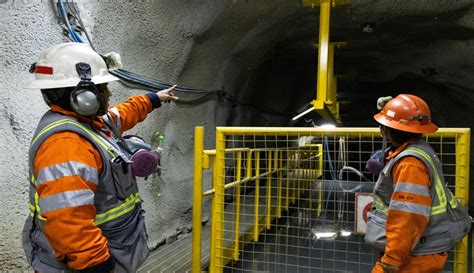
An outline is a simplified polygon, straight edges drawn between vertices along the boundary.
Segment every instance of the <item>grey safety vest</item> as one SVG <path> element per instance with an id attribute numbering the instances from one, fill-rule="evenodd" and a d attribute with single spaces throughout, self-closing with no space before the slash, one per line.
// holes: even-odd
<path id="1" fill-rule="evenodd" d="M 141 202 L 135 178 L 132 174 L 126 153 L 122 150 L 115 140 L 72 117 L 48 111 L 42 118 L 34 134 L 29 151 L 29 178 L 30 182 L 29 201 L 30 214 L 26 221 L 23 232 L 23 246 L 28 260 L 33 269 L 42 273 L 47 272 L 65 272 L 69 271 L 65 261 L 59 261 L 55 259 L 54 251 L 43 233 L 43 227 L 46 220 L 39 213 L 61 208 L 60 202 L 51 202 L 41 201 L 36 190 L 36 185 L 46 181 L 37 180 L 34 174 L 34 160 L 39 147 L 47 138 L 56 133 L 66 131 L 75 132 L 91 142 L 100 153 L 102 159 L 103 169 L 97 182 L 97 187 L 93 200 L 88 200 L 96 207 L 96 217 L 94 223 L 102 230 L 102 234 L 107 238 L 109 251 L 116 263 L 115 273 L 135 272 L 148 255 L 147 237 L 144 219 L 144 212 L 141 207 Z"/>
<path id="2" fill-rule="evenodd" d="M 442 166 L 435 152 L 429 144 L 420 139 L 411 143 L 399 154 L 387 163 L 379 176 L 374 189 L 374 199 L 372 211 L 367 222 L 367 229 L 365 237 L 366 242 L 379 249 L 384 251 L 386 243 L 386 231 L 385 226 L 391 197 L 393 192 L 392 175 L 392 169 L 395 163 L 403 157 L 410 156 L 420 159 L 425 165 L 429 171 L 431 184 L 431 191 L 432 205 L 429 214 L 429 225 L 419 241 L 411 252 L 412 255 L 426 255 L 438 253 L 446 251 L 450 249 L 457 243 L 462 240 L 467 233 L 469 233 L 471 222 L 469 215 L 449 189 L 447 188 L 442 171 Z M 417 193 L 417 187 L 405 189 Z M 415 203 L 412 210 L 417 210 Z"/>

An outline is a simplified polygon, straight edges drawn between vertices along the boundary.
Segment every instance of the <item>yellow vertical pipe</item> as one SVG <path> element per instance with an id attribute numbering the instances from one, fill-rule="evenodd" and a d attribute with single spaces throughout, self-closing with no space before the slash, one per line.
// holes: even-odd
<path id="1" fill-rule="evenodd" d="M 330 0 L 321 0 L 320 11 L 320 25 L 319 32 L 318 65 L 317 88 L 317 92 L 316 96 L 318 101 L 326 102 L 327 98 L 326 96 L 328 88 L 328 64 L 329 42 L 329 32 L 330 10 Z"/>
<path id="2" fill-rule="evenodd" d="M 470 131 L 461 134 L 457 137 L 456 146 L 456 160 L 455 191 L 455 195 L 460 199 L 463 206 L 467 206 L 469 199 L 469 170 L 470 148 Z M 457 244 L 455 251 L 454 264 L 454 272 L 468 272 L 468 240 L 466 236 L 461 242 Z"/>
<path id="3" fill-rule="evenodd" d="M 283 151 L 279 152 L 275 151 L 275 158 L 279 160 L 275 162 L 278 170 L 279 168 L 278 175 L 278 179 L 277 192 L 278 190 L 277 197 L 277 217 L 279 218 L 281 217 L 282 205 L 282 173 L 283 175 L 281 168 L 282 170 L 283 164 L 282 162 L 283 158 Z"/>
<path id="4" fill-rule="evenodd" d="M 248 151 L 250 152 L 247 152 L 246 171 L 247 170 L 246 174 L 246 178 L 251 178 L 252 176 L 252 150 Z"/>
<path id="5" fill-rule="evenodd" d="M 258 151 L 256 152 L 255 167 L 255 174 L 256 178 L 255 183 L 255 195 L 254 216 L 254 230 L 253 237 L 254 241 L 258 241 L 259 233 L 259 195 L 260 177 L 259 179 L 260 173 L 260 152 Z"/>
<path id="6" fill-rule="evenodd" d="M 250 179 L 252 176 L 252 160 L 253 154 L 252 150 L 251 150 L 247 152 L 246 171 L 246 178 Z"/>
<path id="7" fill-rule="evenodd" d="M 287 151 L 286 154 L 286 167 L 287 165 L 286 172 L 286 191 L 285 206 L 287 210 L 289 207 L 289 200 L 290 194 L 289 196 L 290 186 L 290 178 L 289 171 L 290 173 L 289 166 L 289 151 Z"/>
<path id="8" fill-rule="evenodd" d="M 246 174 L 246 178 L 250 179 L 252 176 L 252 165 L 253 151 L 251 150 L 247 152 L 246 171 L 247 170 Z"/>
<path id="9" fill-rule="evenodd" d="M 214 210 L 215 224 L 213 228 L 214 234 L 214 240 L 213 244 L 215 244 L 214 259 L 215 257 L 214 268 L 212 268 L 212 273 L 219 273 L 223 271 L 223 264 L 224 256 L 223 258 L 224 240 L 224 216 L 225 172 L 225 136 L 223 132 L 217 128 L 216 133 L 216 154 L 214 167 L 215 177 L 215 191 L 214 202 L 215 206 Z"/>
<path id="10" fill-rule="evenodd" d="M 215 231 L 217 227 L 216 220 L 216 215 L 215 211 L 217 206 L 217 200 L 213 194 L 211 197 L 211 205 L 211 211 L 210 213 L 211 217 L 210 222 L 211 220 L 210 239 L 210 263 L 209 268 L 210 272 L 215 272 L 215 264 L 216 258 L 215 251 L 216 247 L 215 238 Z M 217 180 L 217 176 L 216 169 L 217 171 L 215 156 L 212 161 L 212 186 L 215 191 L 215 181 Z"/>
<path id="11" fill-rule="evenodd" d="M 267 172 L 269 172 L 267 176 L 266 190 L 267 194 L 267 202 L 266 221 L 266 228 L 270 230 L 271 224 L 271 193 L 272 187 L 271 185 L 272 181 L 272 177 L 271 173 L 272 169 L 272 152 L 268 150 L 268 156 L 267 160 L 268 164 L 267 168 Z"/>
<path id="12" fill-rule="evenodd" d="M 240 196 L 241 198 L 240 189 L 241 187 L 239 183 L 239 185 L 237 185 L 235 190 L 236 194 L 235 216 L 234 239 L 234 245 L 233 258 L 235 261 L 239 259 L 239 239 L 240 211 Z M 235 182 L 236 181 L 240 181 L 241 179 L 242 154 L 243 153 L 239 151 L 238 153 L 237 151 L 237 173 Z"/>
<path id="13" fill-rule="evenodd" d="M 201 223 L 202 219 L 202 206 L 203 180 L 202 169 L 203 161 L 204 139 L 204 128 L 201 126 L 197 126 L 195 129 L 194 154 L 194 175 L 193 206 L 193 218 L 192 247 L 192 273 L 201 273 L 201 247 L 202 227 Z"/>
<path id="14" fill-rule="evenodd" d="M 312 219 L 313 208 L 313 204 L 312 195 L 311 186 L 315 178 L 314 179 L 315 173 L 315 166 L 313 157 L 316 153 L 313 148 L 312 146 L 311 148 L 310 157 L 313 158 L 309 160 L 309 167 L 308 165 L 309 173 L 309 182 L 308 189 L 309 209 L 309 219 Z"/>
<path id="15" fill-rule="evenodd" d="M 335 88 L 334 67 L 334 44 L 329 44 L 328 53 L 328 73 L 327 75 L 328 79 L 327 94 L 327 98 L 329 106 L 331 113 L 335 114 L 336 107 L 336 92 Z"/>

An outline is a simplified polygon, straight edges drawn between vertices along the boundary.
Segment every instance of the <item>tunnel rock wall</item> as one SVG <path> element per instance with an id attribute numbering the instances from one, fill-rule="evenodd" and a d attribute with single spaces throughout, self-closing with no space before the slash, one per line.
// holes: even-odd
<path id="1" fill-rule="evenodd" d="M 8 1 L 0 1 L 0 62 L 0 87 L 1 131 L 4 137 L 0 143 L 1 148 L 0 197 L 4 205 L 0 209 L 1 224 L 0 243 L 0 270 L 22 270 L 28 268 L 21 245 L 21 230 L 28 211 L 27 151 L 34 130 L 41 116 L 47 109 L 38 90 L 29 90 L 24 88 L 34 77 L 28 73 L 29 67 L 44 49 L 51 45 L 67 41 L 57 23 L 50 1 Z M 86 27 L 89 31 L 96 50 L 100 53 L 117 52 L 121 54 L 125 69 L 166 82 L 182 84 L 180 77 L 186 69 L 196 38 L 206 31 L 227 7 L 228 2 L 216 1 L 77 1 Z M 226 118 L 216 118 L 214 107 L 217 103 L 215 99 L 194 104 L 185 102 L 195 97 L 178 94 L 184 102 L 176 104 L 166 104 L 149 115 L 147 120 L 128 133 L 139 134 L 156 146 L 158 142 L 157 133 L 163 134 L 165 138 L 162 162 L 164 168 L 161 176 L 138 181 L 147 214 L 147 222 L 150 248 L 154 248 L 168 239 L 190 230 L 192 198 L 193 149 L 194 125 L 206 125 L 209 137 L 218 120 L 225 122 Z M 143 89 L 111 83 L 109 88 L 113 91 L 112 104 L 122 101 L 129 96 L 146 93 Z M 185 73 L 191 78 L 186 83 L 193 87 L 204 88 L 222 85 L 223 79 L 201 79 L 199 70 Z M 216 67 L 211 74 L 217 73 Z"/>
<path id="2" fill-rule="evenodd" d="M 129 132 L 143 137 L 154 145 L 158 145 L 158 133 L 165 136 L 162 158 L 163 170 L 161 175 L 139 180 L 139 185 L 146 212 L 150 247 L 154 248 L 191 229 L 194 125 L 205 126 L 205 148 L 214 148 L 214 127 L 223 125 L 250 126 L 280 126 L 295 125 L 289 121 L 293 115 L 300 112 L 316 95 L 316 76 L 319 9 L 303 8 L 300 0 L 220 0 L 106 1 L 76 0 L 97 52 L 104 53 L 112 51 L 121 53 L 124 69 L 169 83 L 209 91 L 205 94 L 176 93 L 181 98 L 178 103 L 165 104 L 149 115 L 147 120 Z M 353 0 L 350 5 L 338 6 L 331 12 L 331 42 L 347 41 L 349 46 L 335 51 L 335 73 L 341 75 L 338 88 L 343 126 L 375 126 L 371 116 L 376 111 L 374 103 L 378 96 L 408 92 L 422 96 L 432 105 L 434 119 L 443 127 L 471 127 L 474 121 L 470 113 L 473 109 L 473 70 L 474 6 L 473 0 L 453 1 L 430 1 Z M 26 264 L 21 246 L 20 230 L 27 215 L 28 180 L 27 155 L 29 142 L 39 119 L 47 109 L 38 90 L 29 90 L 24 88 L 33 77 L 28 71 L 29 65 L 35 61 L 41 51 L 50 45 L 67 41 L 58 25 L 49 0 L 0 0 L 0 129 L 4 136 L 0 142 L 0 197 L 4 204 L 0 210 L 1 223 L 0 244 L 0 270 L 26 269 Z M 111 82 L 112 104 L 120 102 L 129 96 L 146 93 L 143 88 Z M 210 174 L 206 173 L 205 189 L 209 188 Z"/>

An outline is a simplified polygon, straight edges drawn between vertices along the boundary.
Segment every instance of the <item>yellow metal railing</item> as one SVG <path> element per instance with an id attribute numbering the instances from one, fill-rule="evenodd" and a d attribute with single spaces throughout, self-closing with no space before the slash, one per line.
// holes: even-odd
<path id="1" fill-rule="evenodd" d="M 459 133 L 456 137 L 457 142 L 456 149 L 456 165 L 455 188 L 455 192 L 456 196 L 460 199 L 463 206 L 467 207 L 469 202 L 469 171 L 470 149 L 470 130 L 467 130 L 462 133 Z M 468 272 L 468 238 L 466 237 L 456 246 L 455 253 L 455 257 L 454 272 Z"/>
<path id="2" fill-rule="evenodd" d="M 315 168 L 311 170 L 299 162 L 307 163 L 310 159 L 308 156 L 315 153 L 321 155 L 322 150 L 321 145 L 310 145 L 296 151 L 290 150 L 287 152 L 293 156 L 300 156 L 299 160 L 288 166 L 283 166 L 283 151 L 274 148 L 260 149 L 225 149 L 223 154 L 231 154 L 236 156 L 236 180 L 223 184 L 216 183 L 215 188 L 220 187 L 224 189 L 222 197 L 228 189 L 235 189 L 235 197 L 234 201 L 235 207 L 233 211 L 234 217 L 233 229 L 234 237 L 231 247 L 217 243 L 210 245 L 216 255 L 211 257 L 210 264 L 212 268 L 218 268 L 222 265 L 227 263 L 231 258 L 235 261 L 239 259 L 239 250 L 243 245 L 252 240 L 257 241 L 261 229 L 270 229 L 272 220 L 280 215 L 282 210 L 288 209 L 282 207 L 282 172 L 291 168 L 295 173 L 296 176 L 301 177 L 304 172 L 311 172 L 316 175 L 314 179 L 321 174 L 321 169 Z M 241 216 L 241 185 L 254 181 L 256 196 L 252 205 L 254 209 L 253 222 L 251 226 L 248 226 L 241 230 L 240 220 Z M 213 238 L 211 242 L 223 242 L 226 240 L 222 236 L 224 230 L 230 230 L 227 228 L 223 228 L 222 224 L 214 223 L 218 226 L 212 229 Z M 259 188 L 261 179 L 265 180 L 266 196 L 264 203 L 260 205 L 259 194 Z M 293 202 L 299 197 L 303 190 L 307 189 L 307 186 L 302 185 L 298 185 L 293 193 Z M 278 183 L 276 186 L 277 195 L 272 197 L 272 176 L 276 175 Z M 267 166 L 264 168 L 260 168 L 260 158 L 263 153 L 266 157 Z M 252 155 L 255 154 L 256 174 L 252 177 Z M 245 160 L 246 167 L 246 178 L 242 179 L 241 173 L 242 163 Z M 222 199 L 216 198 L 217 194 L 214 198 L 217 206 L 223 203 Z M 261 215 L 258 208 L 263 205 L 265 206 L 265 214 Z M 212 215 L 213 216 L 220 211 L 224 211 L 221 205 L 219 209 L 213 210 Z M 272 204 L 272 198 L 276 198 L 277 204 Z M 247 157 L 243 158 L 241 154 L 245 152 Z M 215 217 L 219 220 L 223 217 Z M 287 194 L 290 189 L 287 187 Z"/>
<path id="3" fill-rule="evenodd" d="M 346 164 L 350 164 L 361 170 L 366 159 L 381 143 L 378 128 L 343 128 L 329 129 L 307 128 L 266 128 L 218 127 L 216 131 L 216 150 L 203 150 L 204 136 L 203 127 L 197 127 L 195 133 L 195 164 L 193 214 L 193 272 L 201 272 L 201 225 L 203 197 L 212 197 L 209 272 L 223 272 L 225 268 L 231 269 L 239 263 L 251 263 L 248 259 L 246 245 L 261 240 L 263 235 L 274 226 L 282 228 L 278 221 L 283 221 L 282 217 L 290 219 L 285 225 L 293 226 L 289 214 L 291 209 L 300 214 L 308 212 L 310 222 L 323 217 L 328 211 L 328 200 L 324 200 L 325 195 L 323 173 L 323 140 L 331 139 L 326 153 L 331 153 L 337 158 L 337 139 L 347 139 L 349 147 L 359 147 L 354 150 L 350 150 Z M 441 129 L 436 133 L 427 135 L 428 142 L 441 147 L 441 159 L 446 161 L 446 166 L 455 165 L 454 171 L 445 173 L 448 177 L 454 177 L 456 195 L 465 206 L 468 201 L 469 158 L 470 142 L 470 129 Z M 453 258 L 450 262 L 455 273 L 467 272 L 468 251 L 467 246 L 467 237 L 455 249 Z M 206 191 L 203 188 L 203 169 L 212 169 L 212 188 Z M 313 142 L 302 145 L 295 144 L 301 136 L 310 136 L 314 138 Z M 290 258 L 299 257 L 291 253 L 285 255 Z M 333 164 L 341 164 L 342 160 L 337 159 Z M 334 272 L 338 272 L 336 263 L 334 260 Z M 363 240 L 356 243 L 363 246 Z M 321 248 L 322 252 L 332 250 Z M 345 218 L 345 223 L 351 222 Z M 289 263 L 279 266 L 289 266 Z M 365 266 L 371 266 L 368 261 Z"/>

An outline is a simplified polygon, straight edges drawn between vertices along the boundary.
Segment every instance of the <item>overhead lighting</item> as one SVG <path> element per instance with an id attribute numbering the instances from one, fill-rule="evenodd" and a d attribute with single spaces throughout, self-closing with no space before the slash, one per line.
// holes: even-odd
<path id="1" fill-rule="evenodd" d="M 301 113 L 296 116 L 292 118 L 292 121 L 296 121 L 297 120 L 303 116 L 315 110 L 314 107 L 311 106 L 311 107 Z"/>
<path id="2" fill-rule="evenodd" d="M 323 124 L 317 128 L 326 129 L 335 129 L 336 127 L 335 125 L 330 123 L 325 123 L 327 124 Z"/>

